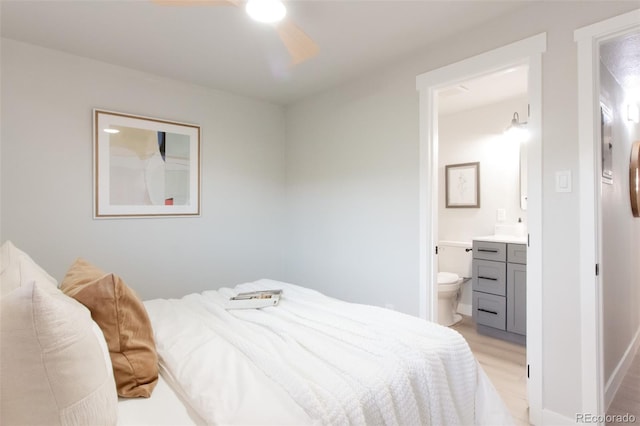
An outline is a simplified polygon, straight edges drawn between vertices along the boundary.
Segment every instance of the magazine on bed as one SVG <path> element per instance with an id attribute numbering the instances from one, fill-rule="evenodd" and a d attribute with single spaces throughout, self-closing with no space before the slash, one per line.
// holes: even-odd
<path id="1" fill-rule="evenodd" d="M 260 308 L 270 306 L 276 306 L 279 302 L 282 290 L 279 289 L 275 290 L 269 290 L 240 293 L 228 300 L 226 305 L 226 309 L 245 309 Z"/>

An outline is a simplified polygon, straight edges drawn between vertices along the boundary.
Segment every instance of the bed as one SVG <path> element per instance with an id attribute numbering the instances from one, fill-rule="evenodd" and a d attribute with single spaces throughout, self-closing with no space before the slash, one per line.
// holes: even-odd
<path id="1" fill-rule="evenodd" d="M 154 299 L 143 302 L 153 333 L 159 373 L 147 398 L 117 398 L 116 414 L 100 424 L 153 425 L 241 424 L 246 425 L 379 425 L 505 425 L 514 423 L 503 403 L 462 337 L 456 331 L 407 315 L 381 308 L 344 302 L 296 285 L 266 279 L 172 299 Z M 242 291 L 281 289 L 279 305 L 260 309 L 225 309 L 228 299 Z M 104 388 L 114 381 L 101 376 L 96 382 Z M 11 405 L 2 394 L 3 410 Z M 61 420 L 58 424 L 83 424 Z M 35 294 L 39 288 L 25 287 Z"/>

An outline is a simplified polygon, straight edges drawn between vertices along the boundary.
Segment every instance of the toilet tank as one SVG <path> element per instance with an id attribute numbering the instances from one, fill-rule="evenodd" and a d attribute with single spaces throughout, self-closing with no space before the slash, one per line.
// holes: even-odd
<path id="1" fill-rule="evenodd" d="M 438 244 L 438 272 L 452 272 L 457 274 L 462 277 L 472 277 L 472 250 L 466 251 L 466 249 L 471 249 L 472 245 L 472 242 L 450 241 L 440 241 Z"/>

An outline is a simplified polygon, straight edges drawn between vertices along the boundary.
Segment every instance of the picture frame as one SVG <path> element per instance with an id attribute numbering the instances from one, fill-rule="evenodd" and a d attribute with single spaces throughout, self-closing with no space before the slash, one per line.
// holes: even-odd
<path id="1" fill-rule="evenodd" d="M 200 126 L 196 125 L 105 110 L 93 109 L 94 174 L 94 218 L 179 217 L 200 215 Z"/>
<path id="2" fill-rule="evenodd" d="M 602 174 L 601 178 L 603 183 L 613 185 L 613 150 L 612 127 L 612 114 L 610 109 L 601 103 L 600 107 L 601 117 L 601 162 Z"/>
<path id="3" fill-rule="evenodd" d="M 445 194 L 446 208 L 480 208 L 480 162 L 471 162 L 469 163 L 453 164 L 445 166 Z"/>

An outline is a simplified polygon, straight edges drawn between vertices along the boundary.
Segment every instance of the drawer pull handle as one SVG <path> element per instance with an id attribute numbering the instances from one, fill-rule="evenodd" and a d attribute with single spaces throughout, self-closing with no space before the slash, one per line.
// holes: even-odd
<path id="1" fill-rule="evenodd" d="M 482 279 L 487 280 L 496 281 L 499 279 L 490 277 L 479 276 L 478 279 Z"/>
<path id="2" fill-rule="evenodd" d="M 478 312 L 479 311 L 495 315 L 498 315 L 498 312 L 484 309 L 482 308 L 478 308 Z"/>
<path id="3" fill-rule="evenodd" d="M 478 251 L 483 252 L 498 253 L 499 250 L 495 249 L 489 249 L 479 248 Z"/>

